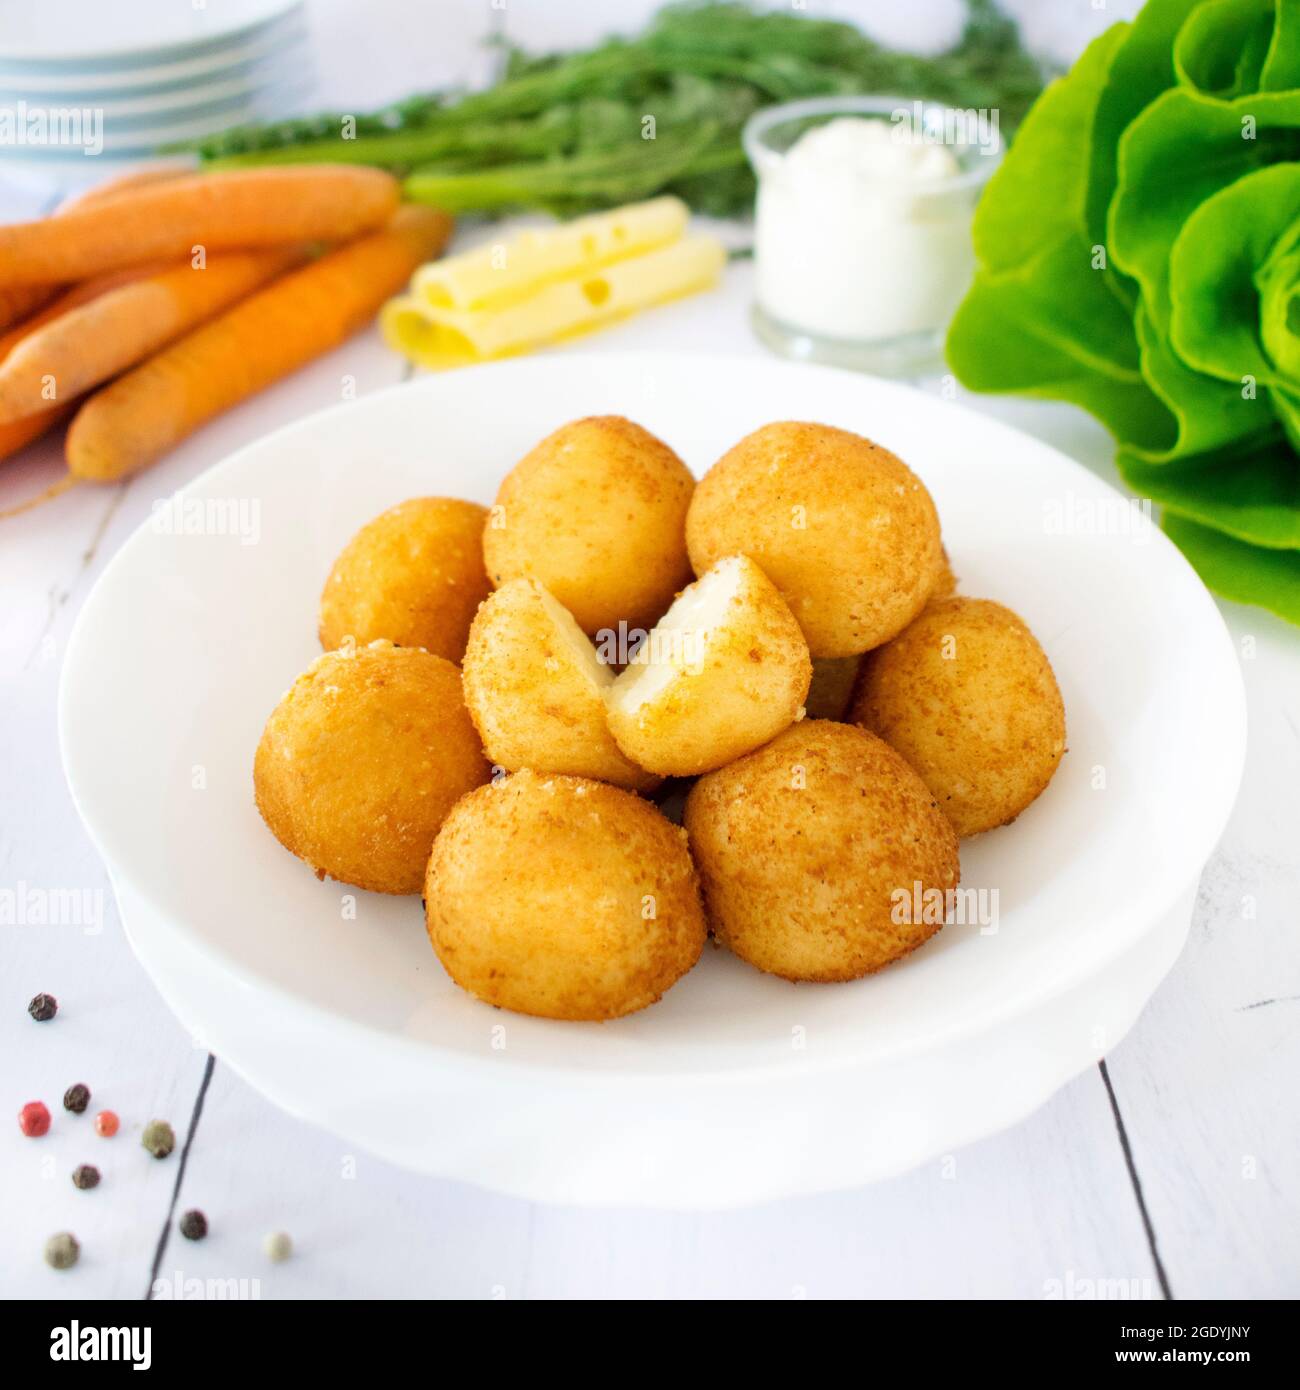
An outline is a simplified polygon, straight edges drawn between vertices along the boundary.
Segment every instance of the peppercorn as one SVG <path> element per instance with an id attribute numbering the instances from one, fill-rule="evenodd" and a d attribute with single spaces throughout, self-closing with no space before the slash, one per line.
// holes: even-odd
<path id="1" fill-rule="evenodd" d="M 76 1083 L 65 1092 L 63 1099 L 63 1105 L 66 1110 L 78 1114 L 84 1113 L 91 1097 L 91 1093 L 88 1087 L 81 1083 Z"/>
<path id="2" fill-rule="evenodd" d="M 28 1012 L 35 1021 L 44 1022 L 53 1019 L 58 1009 L 57 999 L 53 996 L 45 993 L 40 993 L 33 997 L 28 1006 Z"/>
<path id="3" fill-rule="evenodd" d="M 97 1134 L 103 1137 L 113 1137 L 118 1131 L 120 1122 L 116 1113 L 110 1110 L 103 1110 L 95 1116 L 94 1124 Z"/>
<path id="4" fill-rule="evenodd" d="M 205 1215 L 199 1210 L 193 1209 L 184 1213 L 179 1223 L 180 1233 L 187 1239 L 194 1241 L 202 1240 L 208 1234 L 208 1225 Z"/>
<path id="5" fill-rule="evenodd" d="M 141 1140 L 142 1146 L 157 1159 L 163 1159 L 170 1155 L 175 1146 L 175 1136 L 170 1124 L 155 1119 L 145 1126 Z"/>
<path id="6" fill-rule="evenodd" d="M 263 1248 L 268 1258 L 276 1264 L 287 1260 L 292 1252 L 292 1241 L 286 1232 L 273 1232 L 266 1235 L 263 1242 Z"/>
<path id="7" fill-rule="evenodd" d="M 47 1264 L 56 1269 L 66 1269 L 76 1264 L 79 1257 L 79 1243 L 71 1233 L 59 1232 L 49 1238 L 45 1244 L 44 1257 Z"/>
<path id="8" fill-rule="evenodd" d="M 19 1120 L 22 1133 L 29 1137 L 40 1137 L 46 1134 L 50 1128 L 51 1118 L 48 1109 L 43 1102 L 33 1101 L 24 1105 L 19 1113 Z"/>
<path id="9" fill-rule="evenodd" d="M 88 1164 L 80 1164 L 73 1170 L 72 1181 L 75 1187 L 82 1190 L 94 1189 L 99 1184 L 101 1177 L 99 1170 L 95 1166 Z"/>

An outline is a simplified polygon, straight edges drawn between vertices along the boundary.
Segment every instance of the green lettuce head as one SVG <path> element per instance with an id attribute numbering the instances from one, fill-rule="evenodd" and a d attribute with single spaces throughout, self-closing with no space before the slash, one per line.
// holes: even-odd
<path id="1" fill-rule="evenodd" d="M 947 347 L 951 367 L 968 388 L 1065 400 L 1087 408 L 1116 436 L 1120 472 L 1131 487 L 1162 506 L 1164 527 L 1216 592 L 1300 620 L 1300 0 L 1150 0 L 1132 24 L 1117 24 L 1091 44 L 1068 75 L 1050 86 L 1035 105 L 979 207 L 975 224 L 977 279 L 952 324 Z"/>

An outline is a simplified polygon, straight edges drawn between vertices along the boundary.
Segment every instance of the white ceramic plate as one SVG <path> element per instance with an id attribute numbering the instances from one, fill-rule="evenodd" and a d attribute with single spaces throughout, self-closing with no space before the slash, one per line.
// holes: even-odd
<path id="1" fill-rule="evenodd" d="M 1126 526 L 1117 494 L 1075 463 L 1002 425 L 904 388 L 841 372 L 750 360 L 631 354 L 522 360 L 425 379 L 303 420 L 243 450 L 181 492 L 164 525 L 146 525 L 118 552 L 82 611 L 65 662 L 59 719 L 72 794 L 124 892 L 252 1012 L 267 1012 L 281 1038 L 328 1033 L 351 1059 L 329 1110 L 279 1083 L 266 1088 L 285 1106 L 344 1131 L 401 1077 L 420 1076 L 430 1102 L 394 1157 L 419 1168 L 555 1199 L 712 1205 L 853 1182 L 892 1171 L 1024 1113 L 1098 1055 L 1132 1020 L 1185 934 L 1188 896 L 1232 806 L 1244 752 L 1244 701 L 1236 659 L 1216 608 L 1180 555 L 1152 528 Z M 788 986 L 713 950 L 658 1006 L 610 1025 L 568 1025 L 498 1013 L 461 994 L 443 974 L 425 939 L 419 903 L 358 893 L 317 880 L 272 840 L 251 803 L 251 758 L 262 724 L 281 693 L 315 654 L 316 597 L 334 555 L 362 521 L 410 494 L 446 493 L 490 501 L 499 478 L 536 439 L 567 419 L 594 412 L 624 412 L 663 436 L 699 471 L 760 422 L 808 418 L 863 431 L 904 456 L 934 492 L 962 589 L 1015 606 L 1043 640 L 1066 698 L 1070 750 L 1048 792 L 1013 825 L 963 846 L 963 885 L 998 891 L 997 931 L 951 926 L 904 963 L 851 986 Z M 962 1113 L 916 1078 L 956 1074 L 997 1043 L 994 1087 L 967 1085 Z M 249 1025 L 215 987 L 206 1037 L 217 1050 Z M 867 1095 L 879 1124 L 854 1113 L 852 1147 L 838 1150 L 830 1138 Z M 209 534 L 184 534 L 188 517 L 205 519 Z"/>
<path id="2" fill-rule="evenodd" d="M 417 1172 L 455 1178 L 524 1198 L 568 1205 L 716 1209 L 861 1185 L 894 1175 L 1021 1120 L 1121 1039 L 1178 955 L 1187 936 L 1194 886 L 1130 949 L 1078 985 L 953 1048 L 927 1050 L 878 1068 L 827 1066 L 813 1073 L 735 1078 L 725 1086 L 647 1081 L 634 1086 L 588 1085 L 555 1078 L 543 1087 L 516 1084 L 512 1077 L 436 1069 L 416 1050 L 376 1046 L 373 1039 L 310 1009 L 292 1007 L 214 964 L 126 885 L 117 884 L 117 900 L 129 940 L 162 996 L 195 1037 L 277 1105 L 357 1147 Z"/>
<path id="3" fill-rule="evenodd" d="M 196 51 L 183 49 L 184 56 L 160 59 L 146 55 L 117 66 L 105 66 L 102 62 L 77 65 L 0 61 L 0 86 L 7 98 L 24 97 L 32 104 L 45 100 L 91 104 L 123 92 L 152 91 L 231 74 L 301 47 L 309 32 L 297 7 L 245 36 Z"/>
<path id="4" fill-rule="evenodd" d="M 41 0 L 0 0 L 0 60 L 17 67 L 40 66 L 85 68 L 129 64 L 164 56 L 181 56 L 239 41 L 300 6 L 303 0 L 218 0 L 197 6 L 188 0 L 128 0 L 124 3 L 107 3 L 103 0 Z"/>
<path id="5" fill-rule="evenodd" d="M 239 125 L 285 117 L 306 96 L 313 80 L 309 69 L 298 66 L 274 81 L 234 98 L 175 111 L 132 117 L 105 115 L 102 153 L 92 157 L 80 146 L 20 146 L 6 151 L 5 160 L 20 164 L 75 165 L 93 158 L 96 165 L 123 158 L 165 157 L 167 148 Z"/>
<path id="6" fill-rule="evenodd" d="M 198 107 L 207 107 L 256 95 L 283 83 L 290 83 L 311 67 L 309 54 L 304 45 L 296 45 L 262 61 L 238 64 L 209 76 L 166 85 L 116 89 L 108 92 L 28 93 L 6 88 L 0 78 L 0 109 L 16 107 L 21 100 L 29 106 L 88 106 L 103 113 L 105 124 L 111 128 L 126 120 L 150 119 L 157 123 Z"/>

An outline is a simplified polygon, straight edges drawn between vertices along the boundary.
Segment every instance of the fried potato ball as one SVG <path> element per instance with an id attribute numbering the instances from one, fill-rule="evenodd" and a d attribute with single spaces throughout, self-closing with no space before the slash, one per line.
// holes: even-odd
<path id="1" fill-rule="evenodd" d="M 931 603 L 951 597 L 956 591 L 958 584 L 958 579 L 952 568 L 950 559 L 946 548 L 942 548 L 939 574 L 929 599 Z"/>
<path id="2" fill-rule="evenodd" d="M 334 651 L 350 636 L 359 645 L 383 638 L 404 647 L 419 647 L 459 664 L 475 610 L 491 588 L 483 569 L 482 535 L 488 511 L 475 503 L 445 498 L 417 498 L 397 505 L 364 525 L 339 555 L 325 584 L 320 603 L 319 634 L 323 648 Z"/>
<path id="3" fill-rule="evenodd" d="M 522 1013 L 568 1020 L 603 1020 L 622 1016 L 652 1004 L 697 962 L 705 940 L 706 925 L 684 831 L 670 824 L 652 805 L 629 793 L 592 780 L 522 771 L 464 797 L 447 818 L 430 854 L 425 890 L 427 928 L 438 959 L 456 983 L 485 1002 Z"/>
<path id="4" fill-rule="evenodd" d="M 599 660 L 595 648 L 565 608 L 537 580 L 509 580 L 483 603 L 472 626 L 462 669 L 466 703 L 490 759 L 508 771 L 523 769 L 588 777 L 626 788 L 647 790 L 661 781 L 622 755 L 607 727 L 605 692 L 615 679 L 613 670 Z"/>
<path id="5" fill-rule="evenodd" d="M 685 589 L 608 692 L 609 727 L 621 751 L 638 765 L 664 775 L 689 776 L 717 768 L 769 740 L 799 717 L 811 680 L 811 661 L 799 626 L 775 587 L 752 560 L 739 555 L 721 561 Z"/>
<path id="6" fill-rule="evenodd" d="M 812 679 L 806 702 L 806 716 L 811 719 L 843 720 L 848 713 L 862 659 L 859 655 L 845 658 L 812 658 Z"/>
<path id="7" fill-rule="evenodd" d="M 1064 754 L 1066 733 L 1063 703 L 1050 663 L 1031 631 L 1017 615 L 993 601 L 955 597 L 931 605 L 900 636 L 867 656 L 852 718 L 893 746 L 921 775 L 960 836 L 969 835 L 1009 823 L 1045 789 Z"/>
<path id="8" fill-rule="evenodd" d="M 570 422 L 540 442 L 504 479 L 482 539 L 488 575 L 497 587 L 515 577 L 538 578 L 590 635 L 624 621 L 630 626 L 649 629 L 691 577 L 684 536 L 685 515 L 695 485 L 691 474 L 672 449 L 643 428 L 619 416 L 601 416 Z"/>
<path id="9" fill-rule="evenodd" d="M 378 640 L 363 648 L 323 654 L 299 677 L 269 717 L 254 757 L 254 784 L 257 807 L 276 838 L 317 873 L 366 889 L 393 894 L 419 893 L 431 845 L 442 821 L 457 799 L 487 780 L 490 771 L 462 698 L 460 672 L 451 662 L 426 652 Z"/>
<path id="10" fill-rule="evenodd" d="M 780 590 L 800 624 L 814 657 L 844 657 L 863 653 L 899 633 L 928 600 L 940 575 L 940 524 L 929 493 L 909 468 L 889 451 L 851 432 L 818 424 L 783 422 L 766 425 L 740 441 L 709 470 L 696 489 L 685 524 L 689 554 L 697 575 L 726 555 L 744 554 L 755 560 Z"/>
<path id="11" fill-rule="evenodd" d="M 914 950 L 940 928 L 944 912 L 927 910 L 937 896 L 942 908 L 959 882 L 958 839 L 920 779 L 887 744 L 853 725 L 806 719 L 755 752 L 698 780 L 687 799 L 685 823 L 714 937 L 759 969 L 795 981 L 843 981 L 871 973 Z"/>

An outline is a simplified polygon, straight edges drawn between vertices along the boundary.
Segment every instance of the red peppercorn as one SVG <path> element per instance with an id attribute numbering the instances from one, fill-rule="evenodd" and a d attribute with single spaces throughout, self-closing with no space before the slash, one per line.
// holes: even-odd
<path id="1" fill-rule="evenodd" d="M 97 1113 L 95 1117 L 94 1124 L 97 1134 L 103 1137 L 113 1137 L 118 1131 L 120 1122 L 116 1113 L 110 1110 L 104 1110 Z"/>
<path id="2" fill-rule="evenodd" d="M 45 1135 L 50 1128 L 51 1118 L 47 1107 L 41 1101 L 33 1101 L 24 1105 L 19 1113 L 20 1128 L 27 1137 L 39 1137 Z"/>

